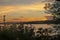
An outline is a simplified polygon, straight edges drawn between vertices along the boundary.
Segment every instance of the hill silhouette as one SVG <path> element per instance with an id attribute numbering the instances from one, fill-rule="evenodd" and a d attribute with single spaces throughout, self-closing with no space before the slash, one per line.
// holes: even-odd
<path id="1" fill-rule="evenodd" d="M 6 24 L 60 24 L 60 21 L 58 20 L 53 21 L 55 20 L 47 20 L 45 21 L 35 21 L 23 22 L 5 22 Z M 4 22 L 1 22 L 0 23 L 0 24 L 4 24 Z"/>

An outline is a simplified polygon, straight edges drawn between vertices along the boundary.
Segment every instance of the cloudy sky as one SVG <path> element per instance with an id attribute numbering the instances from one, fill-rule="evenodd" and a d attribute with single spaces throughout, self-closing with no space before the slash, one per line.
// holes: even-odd
<path id="1" fill-rule="evenodd" d="M 51 0 L 0 0 L 0 20 L 1 20 L 3 15 L 6 15 L 6 19 L 9 21 L 14 20 L 20 21 L 19 20 L 21 21 L 22 19 L 23 21 L 28 20 L 26 21 L 35 20 L 46 20 L 47 18 L 44 16 L 51 16 L 51 14 L 48 14 L 43 11 L 45 11 L 44 7 L 46 2 L 49 1 L 53 1 Z M 48 19 L 48 20 L 49 20 L 50 19 Z"/>

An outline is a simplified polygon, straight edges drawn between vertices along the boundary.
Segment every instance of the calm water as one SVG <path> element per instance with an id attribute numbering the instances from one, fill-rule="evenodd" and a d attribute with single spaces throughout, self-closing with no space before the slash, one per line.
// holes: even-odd
<path id="1" fill-rule="evenodd" d="M 37 29 L 38 28 L 52 28 L 54 26 L 60 26 L 60 24 L 24 24 L 24 28 L 25 26 L 32 27 L 33 27 Z M 9 27 L 13 24 L 8 24 L 7 26 L 6 24 L 6 28 L 8 26 Z M 17 24 L 15 26 L 17 27 L 21 24 Z M 0 26 L 5 26 L 1 24 L 0 24 Z"/>
<path id="2" fill-rule="evenodd" d="M 59 26 L 60 28 L 60 24 L 25 24 L 22 26 L 27 27 L 25 26 L 30 27 L 31 27 L 35 29 L 36 32 L 38 29 L 39 28 L 44 28 L 42 29 L 49 28 L 53 28 L 53 26 L 57 26 L 55 27 Z M 7 29 L 11 27 L 10 26 L 13 24 L 8 24 L 10 25 L 6 25 L 6 27 Z M 16 26 L 17 29 L 20 24 L 16 24 L 15 26 L 13 26 L 14 29 L 15 27 Z M 0 26 L 1 29 L 3 25 L 1 24 L 0 24 L 1 28 Z"/>
<path id="3" fill-rule="evenodd" d="M 50 28 L 54 26 L 56 24 L 33 24 L 29 25 L 31 24 L 25 25 L 27 24 L 23 25 L 26 26 L 31 27 L 29 26 L 36 28 L 36 29 L 39 28 Z"/>

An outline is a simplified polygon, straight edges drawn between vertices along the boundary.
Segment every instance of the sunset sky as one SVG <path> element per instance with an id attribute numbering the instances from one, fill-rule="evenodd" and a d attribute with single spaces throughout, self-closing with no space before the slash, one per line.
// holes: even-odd
<path id="1" fill-rule="evenodd" d="M 47 13 L 45 13 L 45 10 L 44 7 L 46 2 L 48 1 L 48 0 L 0 0 L 0 22 L 2 20 L 3 17 L 1 16 L 6 15 L 6 19 L 7 19 L 7 21 L 18 21 L 19 22 L 19 21 L 40 21 L 40 20 L 51 20 L 52 18 L 50 18 L 50 16 L 52 16 L 51 14 L 47 14 Z M 51 0 L 49 0 L 50 2 Z M 48 17 L 49 16 L 49 18 Z M 50 19 L 49 18 L 50 18 Z"/>

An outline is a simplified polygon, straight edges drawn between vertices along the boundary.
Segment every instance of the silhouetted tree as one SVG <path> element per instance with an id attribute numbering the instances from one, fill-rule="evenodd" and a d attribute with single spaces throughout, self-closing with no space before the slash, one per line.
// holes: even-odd
<path id="1" fill-rule="evenodd" d="M 52 6 L 49 11 L 54 15 L 54 19 L 58 20 L 56 19 L 60 20 L 60 1 L 55 1 L 52 5 Z"/>

